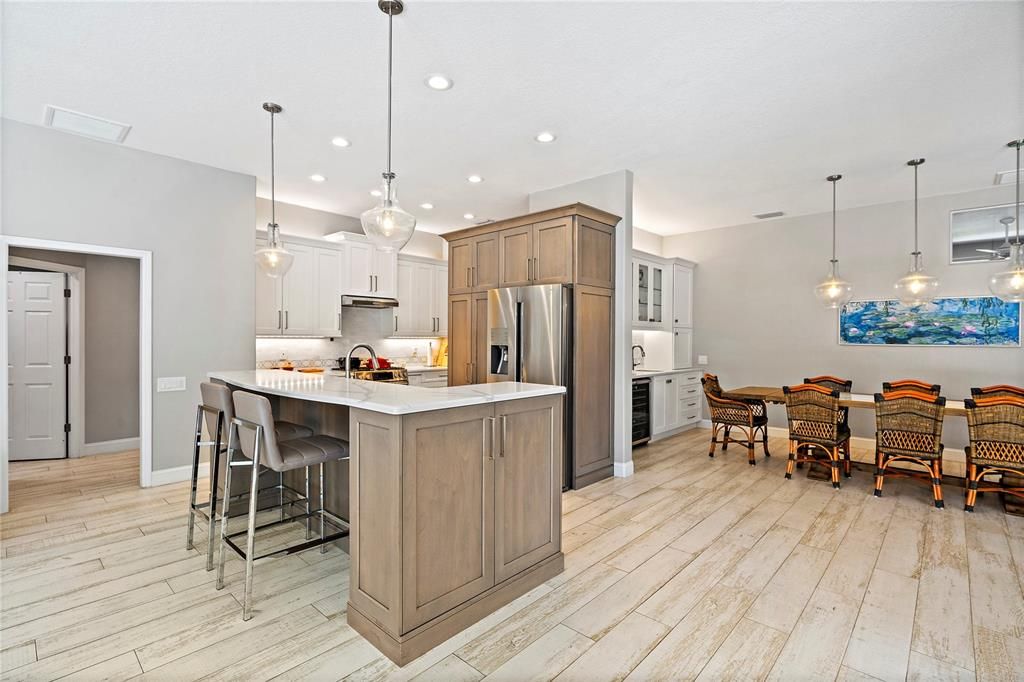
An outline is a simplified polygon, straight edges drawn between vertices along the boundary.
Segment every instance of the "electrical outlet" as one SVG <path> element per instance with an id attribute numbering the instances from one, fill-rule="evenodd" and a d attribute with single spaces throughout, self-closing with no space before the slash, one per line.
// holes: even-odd
<path id="1" fill-rule="evenodd" d="M 186 391 L 186 377 L 159 377 L 157 380 L 157 392 Z"/>
<path id="2" fill-rule="evenodd" d="M 698 365 L 705 366 L 708 364 L 708 356 L 706 355 L 698 355 Z"/>

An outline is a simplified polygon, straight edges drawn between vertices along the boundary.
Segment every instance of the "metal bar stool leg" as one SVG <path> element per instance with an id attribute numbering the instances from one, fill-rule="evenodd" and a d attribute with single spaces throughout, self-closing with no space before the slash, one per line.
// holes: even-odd
<path id="1" fill-rule="evenodd" d="M 217 568 L 216 589 L 221 590 L 224 586 L 224 564 L 226 557 L 226 548 L 230 510 L 230 497 L 232 463 L 234 448 L 238 438 L 237 425 L 232 421 L 229 430 L 225 478 L 225 493 L 223 500 L 221 518 L 221 531 L 220 548 Z"/>
<path id="2" fill-rule="evenodd" d="M 310 540 L 312 536 L 312 521 L 311 516 L 312 512 L 310 499 L 311 495 L 310 474 L 309 467 L 305 467 L 305 486 L 304 490 L 305 502 L 305 513 L 306 517 L 305 522 L 305 534 L 306 540 Z"/>
<path id="3" fill-rule="evenodd" d="M 187 524 L 187 532 L 186 549 L 193 549 L 195 510 L 197 491 L 197 487 L 198 469 L 200 457 L 203 410 L 201 406 L 197 410 L 195 432 L 193 460 L 192 462 L 190 496 L 189 503 L 189 512 Z"/>
<path id="4" fill-rule="evenodd" d="M 210 458 L 210 491 L 208 511 L 208 539 L 206 568 L 207 572 L 213 570 L 213 556 L 215 545 L 216 511 L 220 453 L 222 440 L 221 436 L 224 426 L 223 422 L 224 412 L 219 412 L 218 416 L 216 437 L 214 438 Z M 226 498 L 231 496 L 226 490 Z"/>
<path id="5" fill-rule="evenodd" d="M 256 516 L 258 507 L 258 496 L 259 462 L 262 446 L 263 430 L 261 426 L 256 426 L 254 449 L 252 464 L 252 474 L 250 490 L 250 500 L 245 561 L 246 561 L 245 584 L 243 606 L 243 621 L 251 620 L 251 610 L 253 571 Z M 281 493 L 283 497 L 283 487 Z"/>
<path id="6" fill-rule="evenodd" d="M 320 536 L 321 540 L 326 537 L 325 530 L 325 487 L 324 464 L 322 461 L 319 465 L 319 491 L 320 513 Z M 323 554 L 327 552 L 327 545 L 325 543 L 320 545 L 320 553 Z"/>

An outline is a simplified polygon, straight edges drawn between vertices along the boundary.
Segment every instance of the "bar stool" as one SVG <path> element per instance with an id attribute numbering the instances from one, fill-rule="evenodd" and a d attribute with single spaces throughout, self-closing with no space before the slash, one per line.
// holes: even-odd
<path id="1" fill-rule="evenodd" d="M 206 571 L 213 570 L 214 529 L 217 518 L 216 510 L 218 481 L 220 473 L 220 455 L 225 449 L 225 436 L 234 416 L 231 392 L 225 385 L 204 381 L 200 386 L 202 401 L 197 409 L 191 479 L 186 549 L 192 549 L 195 518 L 197 514 L 208 522 L 208 541 Z M 210 447 L 210 494 L 207 502 L 197 503 L 197 484 L 201 447 Z M 276 436 L 279 441 L 311 436 L 314 432 L 306 426 L 278 420 L 273 424 Z M 202 441 L 202 426 L 204 419 L 211 441 Z M 230 488 L 225 484 L 225 497 L 231 499 Z M 279 480 L 278 485 L 283 490 L 283 481 Z"/>
<path id="2" fill-rule="evenodd" d="M 233 398 L 235 413 L 229 431 L 225 487 L 229 489 L 233 468 L 250 466 L 252 473 L 247 530 L 229 534 L 230 504 L 225 496 L 221 518 L 221 542 L 216 585 L 218 590 L 224 587 L 224 565 L 227 547 L 233 550 L 247 563 L 243 604 L 243 620 L 250 620 L 254 560 L 273 556 L 295 553 L 318 545 L 325 553 L 327 543 L 348 535 L 348 523 L 326 512 L 324 501 L 324 463 L 349 459 L 349 445 L 347 441 L 323 435 L 314 435 L 280 442 L 276 435 L 270 402 L 265 397 L 243 391 L 234 391 Z M 306 476 L 305 505 L 306 513 L 257 526 L 257 472 L 262 464 L 279 473 L 304 468 Z M 306 520 L 306 541 L 256 557 L 254 549 L 256 530 L 301 519 Z M 319 511 L 310 511 L 310 469 L 313 465 L 319 467 Z M 311 539 L 311 517 L 319 513 L 320 538 Z M 242 549 L 231 538 L 246 535 L 246 548 Z M 340 531 L 327 536 L 324 525 L 329 522 Z"/>

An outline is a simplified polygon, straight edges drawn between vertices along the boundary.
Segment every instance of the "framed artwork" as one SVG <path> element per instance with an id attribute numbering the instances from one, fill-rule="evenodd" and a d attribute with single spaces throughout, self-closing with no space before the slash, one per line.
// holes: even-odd
<path id="1" fill-rule="evenodd" d="M 841 307 L 839 321 L 839 343 L 846 345 L 906 345 L 951 346 L 1016 347 L 1021 346 L 1021 304 L 1004 302 L 997 298 L 989 297 L 940 298 L 930 303 L 914 307 L 908 307 L 895 300 L 852 301 Z"/>

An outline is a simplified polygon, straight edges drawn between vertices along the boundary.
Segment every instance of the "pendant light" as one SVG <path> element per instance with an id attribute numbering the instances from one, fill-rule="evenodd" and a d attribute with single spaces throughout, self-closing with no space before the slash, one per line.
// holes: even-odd
<path id="1" fill-rule="evenodd" d="M 256 250 L 255 255 L 257 266 L 268 276 L 274 278 L 282 276 L 288 272 L 292 265 L 294 256 L 285 249 L 280 241 L 279 230 L 276 219 L 274 136 L 274 117 L 283 111 L 282 106 L 267 101 L 261 107 L 270 114 L 271 162 L 271 221 L 267 227 L 268 234 L 267 245 Z"/>
<path id="2" fill-rule="evenodd" d="M 837 183 L 843 176 L 836 173 L 825 178 L 832 184 L 832 256 L 829 273 L 825 280 L 816 286 L 814 292 L 817 299 L 827 308 L 836 309 L 848 302 L 852 297 L 853 289 L 851 284 L 839 278 L 837 271 L 836 244 L 836 233 L 837 211 L 836 195 Z"/>
<path id="3" fill-rule="evenodd" d="M 1016 148 L 1016 181 L 1015 214 L 1016 236 L 1014 241 L 1010 246 L 1010 250 L 1007 269 L 994 274 L 989 280 L 990 291 L 1001 300 L 1007 302 L 1024 302 L 1024 245 L 1021 241 L 1020 226 L 1021 194 L 1021 149 L 1024 144 L 1024 139 L 1008 142 L 1007 147 Z"/>
<path id="4" fill-rule="evenodd" d="M 388 16 L 388 69 L 387 146 L 386 171 L 382 174 L 383 180 L 379 203 L 374 207 L 362 213 L 361 222 L 364 232 L 370 240 L 382 250 L 388 252 L 398 252 L 412 237 L 417 219 L 399 206 L 395 186 L 395 175 L 391 169 L 392 88 L 392 25 L 394 16 L 402 13 L 404 6 L 401 0 L 378 0 L 378 8 Z"/>
<path id="5" fill-rule="evenodd" d="M 914 250 L 911 254 L 911 264 L 909 272 L 898 280 L 894 286 L 897 298 L 905 305 L 912 307 L 931 302 L 936 296 L 939 285 L 938 279 L 924 272 L 921 255 L 918 243 L 919 204 L 918 193 L 918 169 L 926 160 L 922 158 L 908 161 L 907 165 L 914 168 Z"/>

